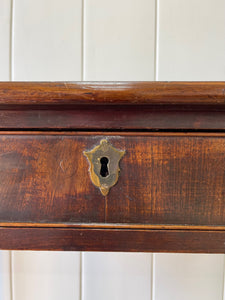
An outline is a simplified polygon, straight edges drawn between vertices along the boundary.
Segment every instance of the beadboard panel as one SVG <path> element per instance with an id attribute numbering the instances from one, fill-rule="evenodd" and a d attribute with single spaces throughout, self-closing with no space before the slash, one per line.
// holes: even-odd
<path id="1" fill-rule="evenodd" d="M 130 253 L 93 253 L 86 253 L 83 268 L 83 300 L 96 299 L 97 300 L 105 299 L 110 300 L 121 299 L 137 300 L 135 299 L 147 300 L 151 300 L 151 262 L 150 255 Z"/>
<path id="2" fill-rule="evenodd" d="M 196 0 L 187 1 L 183 0 L 158 0 L 157 13 L 157 55 L 156 68 L 157 80 L 161 81 L 166 80 L 225 80 L 225 20 L 224 16 L 225 8 L 225 2 L 222 0 Z M 224 255 L 205 255 L 197 254 L 193 255 L 185 254 L 154 254 L 153 259 L 153 278 L 154 283 L 153 292 L 153 300 L 187 299 L 222 300 L 224 277 Z"/>
<path id="3" fill-rule="evenodd" d="M 106 0 L 85 0 L 84 11 L 84 80 L 91 80 L 153 80 L 154 76 L 155 40 L 155 0 L 116 0 L 112 1 Z"/>
<path id="4" fill-rule="evenodd" d="M 0 299 L 3 300 L 12 300 L 11 295 L 12 290 L 11 289 L 11 252 L 9 251 L 0 251 Z"/>
<path id="5" fill-rule="evenodd" d="M 9 0 L 1 0 L 0 3 L 0 81 L 5 81 L 10 80 L 10 60 L 11 46 L 10 42 L 11 30 L 11 1 Z"/>
<path id="6" fill-rule="evenodd" d="M 12 48 L 12 79 L 20 81 L 24 80 L 27 81 L 81 80 L 82 68 L 82 0 L 67 0 L 63 1 L 57 0 L 41 0 L 37 1 L 21 0 L 14 0 L 14 11 Z M 48 300 L 67 299 L 80 300 L 80 253 L 52 252 L 24 252 L 12 251 L 12 288 L 13 298 L 10 300 L 33 300 L 37 299 Z"/>
<path id="7" fill-rule="evenodd" d="M 225 4 L 225 0 L 158 0 L 158 68 L 159 80 L 215 80 L 225 80 Z"/>
<path id="8" fill-rule="evenodd" d="M 182 0 L 126 0 L 122 1 L 84 0 L 74 0 L 57 1 L 49 0 L 32 1 L 26 0 L 14 0 L 12 35 L 12 63 L 12 79 L 17 80 L 81 80 L 83 72 L 83 80 L 154 80 L 154 67 L 156 65 L 157 80 L 225 80 L 225 43 L 224 39 L 225 33 L 224 13 L 225 4 L 223 0 L 192 0 L 188 1 Z M 221 300 L 223 291 L 224 255 L 154 254 L 153 263 L 151 254 L 106 253 L 83 253 L 83 268 L 80 269 L 80 253 L 34 252 L 12 252 L 12 286 L 13 298 L 10 297 L 10 261 L 9 252 L 0 252 L 1 279 L 4 284 L 0 288 L 0 298 L 5 300 L 66 299 L 99 300 L 104 299 L 138 299 L 165 300 L 188 299 Z M 0 0 L 0 80 L 9 80 L 10 72 L 10 0 Z M 153 266 L 153 279 L 151 275 L 151 266 Z M 82 284 L 80 280 L 80 270 L 82 275 Z M 157 54 L 155 58 L 155 48 L 157 48 Z"/>
<path id="9" fill-rule="evenodd" d="M 11 74 L 11 15 L 12 17 L 11 10 L 11 0 L 1 0 L 0 3 L 0 81 L 9 81 Z M 11 251 L 0 251 L 0 300 L 12 300 L 11 295 Z"/>
<path id="10" fill-rule="evenodd" d="M 13 267 L 12 285 L 13 287 L 13 300 L 60 300 L 64 299 L 69 300 L 76 300 L 80 299 L 80 272 L 76 271 L 80 269 L 80 257 L 72 252 L 38 252 L 26 251 L 26 253 L 19 251 L 14 251 L 12 259 Z"/>
<path id="11" fill-rule="evenodd" d="M 85 0 L 84 5 L 84 68 L 83 70 L 84 80 L 154 80 L 155 46 L 155 0 L 127 0 L 123 1 Z M 82 300 L 96 300 L 115 299 L 119 300 L 130 299 L 151 299 L 151 266 L 152 254 L 110 253 L 83 253 L 83 269 Z"/>
<path id="12" fill-rule="evenodd" d="M 223 287 L 224 259 L 224 255 L 190 254 L 157 254 L 155 258 L 154 267 L 154 296 L 152 300 L 196 300 L 202 299 L 207 300 L 223 300 Z"/>
<path id="13" fill-rule="evenodd" d="M 82 0 L 66 0 L 62 1 L 58 0 L 40 0 L 36 1 L 24 0 L 14 0 L 13 44 L 13 80 L 37 81 L 80 80 L 81 75 L 82 37 Z"/>

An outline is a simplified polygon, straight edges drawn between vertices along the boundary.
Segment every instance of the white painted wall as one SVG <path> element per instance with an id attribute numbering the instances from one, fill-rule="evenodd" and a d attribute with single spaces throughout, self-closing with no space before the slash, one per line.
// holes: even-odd
<path id="1" fill-rule="evenodd" d="M 0 80 L 143 80 L 225 80 L 225 0 L 62 0 L 0 0 Z M 0 251 L 0 300 L 106 300 L 140 300 L 190 300 L 220 300 L 225 299 L 224 290 L 224 255 L 116 253 L 42 252 Z"/>

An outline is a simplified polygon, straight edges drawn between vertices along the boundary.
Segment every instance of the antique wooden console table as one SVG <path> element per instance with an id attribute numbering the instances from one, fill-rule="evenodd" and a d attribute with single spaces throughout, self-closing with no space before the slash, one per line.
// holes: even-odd
<path id="1" fill-rule="evenodd" d="M 0 249 L 117 251 L 225 253 L 225 82 L 117 82 L 43 83 L 1 82 L 0 87 Z"/>

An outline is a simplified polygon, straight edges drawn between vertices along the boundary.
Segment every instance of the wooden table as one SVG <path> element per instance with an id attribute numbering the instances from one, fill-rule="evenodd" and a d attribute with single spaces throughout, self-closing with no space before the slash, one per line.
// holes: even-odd
<path id="1" fill-rule="evenodd" d="M 1 82 L 0 87 L 0 249 L 29 250 L 115 251 L 225 253 L 225 82 L 91 82 L 63 83 Z"/>

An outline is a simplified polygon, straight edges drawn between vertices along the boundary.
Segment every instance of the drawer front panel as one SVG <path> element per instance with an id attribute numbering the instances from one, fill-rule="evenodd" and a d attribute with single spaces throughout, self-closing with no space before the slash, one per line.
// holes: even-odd
<path id="1" fill-rule="evenodd" d="M 185 225 L 225 225 L 225 137 L 222 133 L 215 136 L 207 134 L 136 134 L 132 133 L 103 135 L 92 133 L 83 134 L 75 133 L 43 133 L 31 134 L 1 133 L 0 138 L 0 222 L 63 223 L 107 223 Z M 83 152 L 91 149 L 99 144 L 102 139 L 107 139 L 109 143 L 118 149 L 126 151 L 120 162 L 120 175 L 117 183 L 112 187 L 107 195 L 103 196 L 99 189 L 91 182 L 89 171 L 89 163 Z"/>

